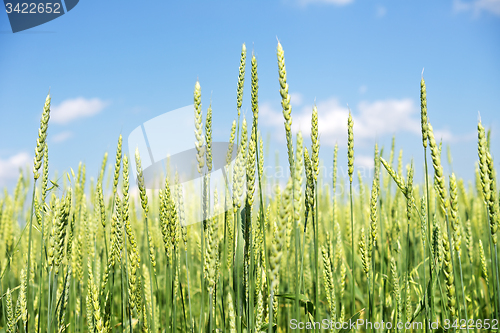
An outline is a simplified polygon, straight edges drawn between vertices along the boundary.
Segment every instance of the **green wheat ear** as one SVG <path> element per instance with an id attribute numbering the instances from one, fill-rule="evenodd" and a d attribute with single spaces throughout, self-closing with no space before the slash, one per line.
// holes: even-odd
<path id="1" fill-rule="evenodd" d="M 230 291 L 227 295 L 228 310 L 229 326 L 229 332 L 232 333 L 236 333 L 236 317 L 234 309 L 234 306 L 231 294 L 231 292 Z"/>
<path id="2" fill-rule="evenodd" d="M 10 288 L 7 289 L 6 298 L 6 308 L 7 316 L 6 320 L 7 328 L 7 332 L 12 333 L 14 333 L 17 321 L 14 314 L 14 311 L 12 303 L 12 297 Z"/>
<path id="3" fill-rule="evenodd" d="M 446 190 L 445 181 L 443 173 L 443 168 L 441 164 L 441 153 L 436 143 L 433 131 L 432 125 L 428 122 L 428 130 L 429 144 L 431 151 L 431 157 L 433 162 L 435 179 L 439 196 L 442 212 L 446 215 L 448 210 L 448 202 L 446 199 L 447 195 Z"/>
<path id="4" fill-rule="evenodd" d="M 406 186 L 403 178 L 397 173 L 396 172 L 384 158 L 380 157 L 380 160 L 390 176 L 392 177 L 394 181 L 404 194 L 405 191 L 406 193 Z"/>
<path id="5" fill-rule="evenodd" d="M 40 127 L 38 132 L 37 145 L 35 151 L 34 164 L 33 171 L 35 180 L 39 179 L 39 169 L 40 169 L 44 152 L 46 139 L 47 135 L 48 124 L 50 117 L 50 110 L 51 98 L 50 91 L 46 98 L 40 123 Z"/>
<path id="6" fill-rule="evenodd" d="M 114 172 L 113 185 L 113 193 L 116 194 L 118 183 L 120 171 L 122 155 L 122 135 L 120 134 L 118 141 L 117 149 L 116 154 L 116 159 Z"/>
<path id="7" fill-rule="evenodd" d="M 498 203 L 497 199 L 496 178 L 496 173 L 494 167 L 493 159 L 489 151 L 486 152 L 486 157 L 488 168 L 488 174 L 490 181 L 490 195 L 488 203 L 490 215 L 490 223 L 492 236 L 495 245 L 496 244 L 497 238 L 496 232 L 500 223 L 500 215 Z"/>
<path id="8" fill-rule="evenodd" d="M 279 274 L 281 258 L 283 254 L 283 248 L 286 231 L 286 225 L 288 224 L 289 214 L 285 213 L 289 210 L 287 206 L 286 200 L 281 201 L 281 196 L 278 192 L 277 196 L 278 202 L 282 202 L 280 205 L 280 212 L 277 219 L 273 222 L 274 235 L 271 247 L 270 257 L 269 261 L 270 267 L 271 290 L 275 292 L 279 282 Z M 291 191 L 291 186 L 287 186 L 287 192 Z M 289 183 L 290 185 L 293 179 L 289 179 Z"/>
<path id="9" fill-rule="evenodd" d="M 335 291 L 335 287 L 332 270 L 331 265 L 331 260 L 328 251 L 325 246 L 322 246 L 321 251 L 322 249 L 323 267 L 324 282 L 325 290 L 327 295 L 327 299 L 329 307 L 331 319 L 335 322 L 336 316 L 336 306 Z"/>
<path id="10" fill-rule="evenodd" d="M 485 255 L 484 249 L 483 245 L 482 240 L 479 240 L 479 248 L 480 258 L 482 273 L 483 278 L 484 278 L 487 285 L 489 284 L 488 273 L 487 265 Z"/>
<path id="11" fill-rule="evenodd" d="M 311 148 L 312 151 L 311 160 L 314 173 L 313 174 L 315 182 L 317 181 L 319 170 L 319 151 L 320 145 L 319 141 L 318 122 L 318 110 L 315 104 L 312 111 L 311 128 L 311 139 L 312 143 Z"/>
<path id="12" fill-rule="evenodd" d="M 146 192 L 144 177 L 143 173 L 142 168 L 139 150 L 137 147 L 135 153 L 135 158 L 137 173 L 137 178 L 140 196 L 141 202 L 142 207 L 145 212 L 145 214 L 147 214 L 149 209 L 148 202 L 148 198 Z"/>
<path id="13" fill-rule="evenodd" d="M 444 273 L 445 277 L 447 294 L 448 298 L 448 308 L 452 323 L 456 315 L 456 307 L 455 286 L 454 279 L 453 264 L 451 254 L 450 244 L 447 233 L 445 232 L 442 237 L 443 241 L 444 265 Z"/>
<path id="14" fill-rule="evenodd" d="M 257 135 L 255 126 L 256 122 L 255 117 L 253 122 L 252 129 L 250 135 L 250 139 L 248 143 L 247 152 L 246 175 L 247 196 L 248 206 L 251 210 L 254 200 L 255 181 L 256 161 L 256 149 Z"/>
<path id="15" fill-rule="evenodd" d="M 243 42 L 241 53 L 241 54 L 238 79 L 237 90 L 237 105 L 238 117 L 240 117 L 240 112 L 242 104 L 243 95 L 244 81 L 245 76 L 246 56 L 246 46 Z"/>
<path id="16" fill-rule="evenodd" d="M 491 201 L 491 182 L 488 163 L 487 149 L 487 142 L 486 137 L 485 130 L 480 121 L 479 121 L 477 126 L 478 130 L 478 147 L 479 167 L 479 171 L 482 188 L 482 194 L 485 201 L 488 206 Z M 493 243 L 496 244 L 497 240 L 496 238 L 497 226 L 495 219 L 490 218 L 490 226 Z M 490 217 L 493 212 L 490 212 Z"/>
<path id="17" fill-rule="evenodd" d="M 231 129 L 230 136 L 227 153 L 226 156 L 226 166 L 229 166 L 231 163 L 232 156 L 233 154 L 235 137 L 236 127 L 236 122 L 237 121 L 233 120 Z"/>
<path id="18" fill-rule="evenodd" d="M 175 185 L 177 196 L 177 213 L 180 226 L 181 230 L 181 234 L 185 249 L 187 249 L 187 232 L 186 219 L 184 207 L 184 199 L 183 188 L 179 181 L 179 176 L 177 172 L 176 171 L 175 180 Z"/>
<path id="19" fill-rule="evenodd" d="M 350 182 L 352 183 L 353 168 L 354 162 L 354 149 L 353 151 L 354 146 L 353 131 L 353 121 L 352 116 L 350 111 L 349 110 L 348 123 L 348 171 Z"/>
<path id="20" fill-rule="evenodd" d="M 366 234 L 365 229 L 366 228 L 362 227 L 360 232 L 359 241 L 359 245 L 358 243 L 362 264 L 364 273 L 366 274 L 367 279 L 369 279 L 369 270 L 370 266 L 369 257 L 369 251 L 367 247 L 366 238 Z"/>
<path id="21" fill-rule="evenodd" d="M 20 280 L 21 286 L 16 307 L 16 317 L 22 319 L 24 326 L 26 325 L 28 316 L 27 301 L 26 295 L 27 285 L 27 278 L 25 269 L 22 269 L 21 272 L 20 276 Z"/>
<path id="22" fill-rule="evenodd" d="M 314 202 L 314 182 L 313 171 L 311 163 L 311 161 L 307 147 L 304 147 L 304 162 L 306 174 L 306 186 L 305 199 L 306 215 L 312 208 L 313 210 Z M 304 222 L 307 223 L 307 221 Z"/>
<path id="23" fill-rule="evenodd" d="M 253 125 L 255 129 L 256 130 L 257 130 L 258 120 L 259 106 L 258 108 L 258 88 L 259 88 L 258 84 L 257 61 L 255 55 L 252 55 L 251 64 L 251 89 L 252 87 L 251 96 L 252 105 L 253 119 Z"/>
<path id="24" fill-rule="evenodd" d="M 261 183 L 262 182 L 264 171 L 264 149 L 262 137 L 259 130 L 258 134 L 259 142 L 259 166 L 258 164 L 259 179 L 261 179 Z M 262 184 L 258 185 L 261 186 Z"/>
<path id="25" fill-rule="evenodd" d="M 102 184 L 104 177 L 105 170 L 107 163 L 108 155 L 108 151 L 107 153 L 106 151 L 103 157 L 103 158 L 99 175 L 97 182 L 99 183 L 100 181 Z"/>
<path id="26" fill-rule="evenodd" d="M 396 313 L 396 317 L 398 320 L 401 319 L 402 315 L 402 306 L 401 291 L 399 281 L 398 272 L 398 268 L 397 263 L 394 257 L 391 257 L 391 270 L 392 280 L 393 290 L 393 294 L 396 304 L 395 308 Z"/>
<path id="27" fill-rule="evenodd" d="M 281 103 L 283 111 L 284 120 L 287 143 L 288 158 L 289 162 L 290 170 L 291 174 L 293 174 L 293 170 L 294 157 L 292 135 L 291 130 L 292 122 L 292 118 L 291 114 L 292 108 L 290 102 L 290 96 L 288 91 L 287 76 L 285 64 L 284 51 L 282 47 L 280 42 L 278 40 L 277 53 L 279 74 L 280 94 L 282 99 Z"/>
<path id="28" fill-rule="evenodd" d="M 211 102 L 207 110 L 205 129 L 206 154 L 206 160 L 208 171 L 211 172 L 212 168 L 212 111 Z"/>
<path id="29" fill-rule="evenodd" d="M 121 263 L 121 256 L 120 256 L 123 246 L 122 224 L 121 226 L 118 217 L 117 219 L 117 214 L 113 214 L 112 218 L 111 231 L 112 240 L 111 249 L 110 265 L 113 266 L 115 262 Z"/>
<path id="30" fill-rule="evenodd" d="M 300 210 L 302 202 L 301 200 L 302 196 L 303 171 L 304 168 L 303 141 L 302 133 L 299 131 L 296 136 L 296 154 L 294 166 L 295 167 L 294 178 L 294 182 L 293 191 L 294 189 L 293 198 L 294 202 L 293 203 L 294 206 L 293 211 L 295 215 L 292 220 L 299 225 L 301 217 L 300 214 Z"/>
<path id="31" fill-rule="evenodd" d="M 370 250 L 372 246 L 376 246 L 377 234 L 377 210 L 378 196 L 380 192 L 380 184 L 379 180 L 380 174 L 380 154 L 378 150 L 378 146 L 376 143 L 375 145 L 374 170 L 374 174 L 372 188 L 372 192 L 370 198 L 370 205 L 371 237 Z"/>
<path id="32" fill-rule="evenodd" d="M 376 246 L 377 232 L 377 207 L 379 191 L 379 187 L 377 173 L 376 174 L 373 180 L 372 189 L 370 200 L 370 225 L 371 231 L 370 236 L 371 234 L 369 245 L 369 250 L 368 255 L 371 259 L 372 253 L 372 247 Z M 375 160 L 376 165 L 378 161 L 378 150 L 376 150 Z"/>
<path id="33" fill-rule="evenodd" d="M 453 230 L 453 243 L 457 252 L 459 258 L 461 254 L 461 228 L 459 224 L 458 217 L 458 195 L 456 178 L 453 172 L 450 177 L 449 183 L 450 191 L 450 218 L 451 226 Z"/>
<path id="34" fill-rule="evenodd" d="M 405 196 L 407 200 L 407 218 L 409 222 L 411 219 L 411 211 L 413 206 L 415 205 L 413 197 L 413 177 L 414 173 L 413 164 L 411 164 L 407 174 L 407 183 L 406 187 Z"/>
<path id="35" fill-rule="evenodd" d="M 241 207 L 241 198 L 243 194 L 243 186 L 244 178 L 246 170 L 247 152 L 247 133 L 247 123 L 245 117 L 242 123 L 242 127 L 240 144 L 239 153 L 237 157 L 234 170 L 233 181 L 233 201 L 234 211 Z"/>
<path id="36" fill-rule="evenodd" d="M 195 144 L 197 152 L 197 160 L 198 164 L 197 167 L 198 173 L 202 174 L 202 169 L 204 165 L 204 156 L 205 152 L 204 141 L 202 130 L 202 120 L 201 97 L 201 88 L 198 80 L 195 85 L 194 96 L 195 125 L 195 137 L 196 139 Z"/>
<path id="37" fill-rule="evenodd" d="M 423 72 L 420 84 L 421 88 L 420 98 L 421 100 L 421 123 L 422 139 L 424 148 L 428 147 L 427 146 L 428 134 L 428 127 L 427 108 L 426 91 L 426 87 L 425 82 L 423 76 Z"/>
<path id="38" fill-rule="evenodd" d="M 41 194 L 42 192 L 41 199 L 41 203 L 45 203 L 48 190 L 47 191 L 48 185 L 49 166 L 48 159 L 48 146 L 46 142 L 45 141 L 44 155 L 43 159 L 44 161 L 42 175 L 42 189 Z"/>

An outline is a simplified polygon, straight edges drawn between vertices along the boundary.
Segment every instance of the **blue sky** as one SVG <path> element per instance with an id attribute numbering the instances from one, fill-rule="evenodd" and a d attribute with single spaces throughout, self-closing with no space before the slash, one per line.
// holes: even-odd
<path id="1" fill-rule="evenodd" d="M 205 111 L 211 97 L 214 116 L 214 141 L 227 141 L 232 120 L 236 117 L 236 87 L 241 44 L 246 43 L 248 50 L 247 73 L 243 109 L 250 120 L 250 57 L 253 49 L 259 62 L 260 129 L 269 142 L 267 163 L 274 164 L 274 153 L 277 149 L 285 166 L 285 139 L 281 115 L 276 53 L 277 37 L 283 45 L 292 100 L 294 129 L 300 130 L 308 137 L 311 107 L 316 100 L 320 118 L 321 156 L 326 166 L 330 168 L 334 143 L 339 143 L 339 165 L 345 165 L 347 104 L 351 108 L 354 118 L 356 166 L 370 168 L 374 143 L 385 146 L 386 158 L 392 136 L 396 135 L 396 149 L 403 149 L 405 163 L 413 158 L 416 164 L 418 181 L 422 181 L 422 151 L 419 122 L 419 85 L 422 68 L 427 85 L 429 118 L 439 139 L 449 146 L 453 155 L 453 169 L 459 176 L 472 181 L 476 159 L 476 128 L 479 111 L 484 125 L 492 129 L 492 149 L 499 168 L 500 149 L 497 143 L 500 126 L 500 0 L 421 1 L 417 2 L 341 0 L 234 1 L 152 1 L 144 2 L 83 0 L 70 12 L 46 24 L 15 34 L 11 32 L 6 12 L 0 13 L 0 186 L 12 187 L 16 180 L 19 168 L 31 164 L 42 109 L 47 91 L 51 90 L 53 111 L 48 137 L 51 171 L 76 169 L 80 160 L 87 164 L 88 177 L 96 176 L 104 152 L 109 151 L 112 164 L 118 135 L 123 134 L 125 138 L 139 125 L 166 112 L 192 104 L 194 83 L 199 79 L 202 89 L 202 103 Z M 191 133 L 193 128 L 178 128 Z M 443 155 L 446 172 L 450 170 Z"/>

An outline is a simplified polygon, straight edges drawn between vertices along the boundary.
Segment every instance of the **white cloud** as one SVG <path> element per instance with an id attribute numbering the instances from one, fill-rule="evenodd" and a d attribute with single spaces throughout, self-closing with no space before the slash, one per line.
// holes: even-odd
<path id="1" fill-rule="evenodd" d="M 377 18 L 381 18 L 385 16 L 387 14 L 387 10 L 386 7 L 379 5 L 378 7 L 377 5 L 376 12 L 376 16 Z"/>
<path id="2" fill-rule="evenodd" d="M 420 133 L 420 122 L 417 117 L 412 117 L 413 113 L 417 115 L 418 111 L 411 99 L 389 99 L 372 102 L 360 102 L 358 108 L 360 112 L 359 116 L 354 116 L 355 128 L 357 119 L 358 134 L 354 128 L 355 134 L 363 139 L 374 138 L 383 134 L 394 133 L 401 131 L 405 131 L 413 133 Z"/>
<path id="3" fill-rule="evenodd" d="M 298 3 L 301 5 L 308 6 L 306 5 L 313 4 L 329 4 L 338 6 L 342 6 L 347 5 L 355 1 L 353 0 L 298 0 Z"/>
<path id="4" fill-rule="evenodd" d="M 56 106 L 52 107 L 51 112 L 51 120 L 56 123 L 65 124 L 73 121 L 80 118 L 88 117 L 96 115 L 100 112 L 106 107 L 108 103 L 101 100 L 97 98 L 90 99 L 86 99 L 82 97 L 72 99 L 68 99 Z"/>
<path id="5" fill-rule="evenodd" d="M 419 109 L 412 99 L 389 99 L 370 102 L 366 101 L 360 102 L 355 109 L 351 110 L 354 123 L 354 137 L 357 144 L 370 144 L 375 140 L 385 135 L 391 135 L 402 132 L 420 136 L 421 130 Z M 347 120 L 349 112 L 348 107 L 340 104 L 337 98 L 331 98 L 317 103 L 319 121 L 318 126 L 321 143 L 332 146 L 336 143 L 346 146 L 347 132 Z M 283 117 L 280 109 L 276 109 L 269 103 L 263 103 L 261 107 L 261 115 L 262 123 L 276 128 L 275 135 L 278 140 L 284 140 L 284 130 Z M 311 106 L 303 106 L 292 111 L 292 131 L 295 133 L 301 130 L 304 136 L 309 136 L 312 108 Z M 435 129 L 435 136 L 437 140 L 442 139 L 446 142 L 454 142 L 467 140 L 470 136 L 455 137 L 448 129 Z"/>
<path id="6" fill-rule="evenodd" d="M 302 105 L 303 101 L 303 95 L 300 93 L 290 93 L 290 97 L 292 105 L 298 106 Z"/>
<path id="7" fill-rule="evenodd" d="M 453 135 L 449 130 L 445 129 L 441 130 L 433 130 L 436 141 L 440 142 L 441 140 L 447 142 L 452 141 L 455 139 Z"/>
<path id="8" fill-rule="evenodd" d="M 442 140 L 443 142 L 452 143 L 464 142 L 474 140 L 478 137 L 476 132 L 470 132 L 459 136 L 454 134 L 448 129 L 444 128 L 446 129 L 440 129 L 434 130 L 434 134 L 435 138 L 438 142 Z"/>
<path id="9" fill-rule="evenodd" d="M 454 0 L 453 3 L 453 10 L 456 12 L 471 11 L 476 18 L 484 11 L 489 12 L 495 15 L 500 16 L 500 0 L 474 0 L 470 1 Z"/>
<path id="10" fill-rule="evenodd" d="M 6 186 L 9 182 L 18 178 L 19 174 L 19 169 L 21 169 L 28 165 L 31 161 L 31 156 L 25 152 L 21 152 L 17 154 L 6 159 L 0 159 L 0 187 Z"/>
<path id="11" fill-rule="evenodd" d="M 370 170 L 374 168 L 374 156 L 364 155 L 359 154 L 355 156 L 355 166 L 357 169 L 366 170 L 364 169 Z"/>
<path id="12" fill-rule="evenodd" d="M 57 143 L 61 143 L 65 141 L 73 136 L 73 133 L 70 131 L 65 131 L 60 133 L 59 133 L 53 136 L 52 138 L 53 142 Z"/>
<path id="13" fill-rule="evenodd" d="M 280 112 L 276 111 L 270 103 L 266 102 L 259 104 L 259 113 L 260 123 L 264 124 L 267 126 L 273 127 L 277 127 L 281 125 L 283 125 L 283 117 Z"/>

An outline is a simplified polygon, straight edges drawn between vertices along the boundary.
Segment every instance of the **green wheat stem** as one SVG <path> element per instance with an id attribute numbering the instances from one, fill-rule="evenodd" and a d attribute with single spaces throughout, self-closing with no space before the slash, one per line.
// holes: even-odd
<path id="1" fill-rule="evenodd" d="M 494 267 L 496 276 L 496 280 L 497 288 L 498 293 L 500 293 L 500 279 L 499 272 L 498 257 L 498 253 L 497 244 L 494 244 L 495 266 L 494 264 Z M 500 301 L 497 296 L 497 300 L 499 304 L 498 307 L 498 312 L 500 312 Z M 498 294 L 497 295 L 498 297 Z"/>
<path id="2" fill-rule="evenodd" d="M 125 259 L 125 268 L 124 266 L 127 286 L 129 286 L 130 282 L 128 274 L 128 270 L 126 268 L 128 264 L 127 239 L 127 234 L 125 234 L 124 244 L 125 248 L 125 254 L 126 252 Z M 128 311 L 129 327 L 129 331 L 132 332 L 132 308 L 130 305 L 130 299 L 129 301 L 130 296 L 128 292 L 127 293 L 127 299 Z"/>
<path id="3" fill-rule="evenodd" d="M 350 192 L 349 196 L 350 198 L 350 202 L 351 236 L 351 289 L 351 293 L 352 291 L 351 300 L 351 315 L 354 315 L 355 311 L 355 291 L 354 270 L 354 223 L 353 206 L 352 179 L 350 182 Z"/>
<path id="4" fill-rule="evenodd" d="M 407 264 L 406 269 L 406 283 L 409 283 L 410 267 L 410 242 L 410 222 L 408 219 L 407 224 L 407 243 L 406 260 Z M 405 300 L 408 295 L 406 295 L 407 291 L 407 288 L 405 288 Z M 406 320 L 407 322 L 411 320 L 411 318 L 406 318 Z"/>
<path id="5" fill-rule="evenodd" d="M 492 265 L 492 273 L 495 274 L 496 269 L 495 265 L 494 256 L 494 246 L 493 244 L 491 232 L 490 233 L 488 229 L 488 235 L 490 252 Z M 499 309 L 498 308 L 497 301 L 496 301 L 498 293 L 496 284 L 492 281 L 493 287 L 492 285 L 493 291 L 493 296 L 492 294 L 493 300 L 490 302 L 492 302 L 494 306 L 494 310 L 495 314 L 498 314 Z M 486 212 L 488 224 L 489 226 L 491 223 L 491 219 L 489 211 L 489 208 L 487 204 L 485 204 L 486 208 Z"/>
<path id="6" fill-rule="evenodd" d="M 302 285 L 304 278 L 304 255 L 306 243 L 306 237 L 309 213 L 313 214 L 311 215 L 313 226 L 313 232 L 316 233 L 314 221 L 314 213 L 313 209 L 314 205 L 314 200 L 313 196 L 314 192 L 314 183 L 313 168 L 311 164 L 311 161 L 307 147 L 304 147 L 304 162 L 306 174 L 306 181 L 305 209 L 305 213 L 303 234 L 302 238 L 301 259 L 300 277 L 299 282 L 299 291 L 303 292 L 302 291 Z"/>
<path id="7" fill-rule="evenodd" d="M 33 313 L 33 309 L 29 307 L 33 305 L 29 296 L 30 295 L 29 291 L 30 281 L 30 270 L 31 255 L 32 233 L 32 229 L 34 209 L 35 193 L 37 179 L 35 178 L 33 186 L 32 197 L 32 202 L 30 211 L 29 232 L 28 249 L 27 272 L 26 271 L 27 277 L 27 291 L 26 289 L 27 301 L 28 313 Z M 29 329 L 29 320 L 27 320 L 26 323 L 25 330 L 28 331 Z"/>
<path id="8" fill-rule="evenodd" d="M 371 284 L 371 297 L 369 307 L 370 305 L 370 311 L 371 315 L 370 320 L 375 321 L 372 319 L 376 319 L 375 308 L 374 303 L 373 305 L 375 298 L 375 245 L 372 250 L 373 251 L 372 256 L 372 264 L 371 277 L 372 275 Z"/>
<path id="9" fill-rule="evenodd" d="M 125 322 L 126 304 L 126 300 L 124 284 L 124 272 L 123 266 L 124 268 L 123 261 L 122 260 L 122 264 L 120 266 L 121 280 L 120 278 L 121 298 L 120 302 L 121 314 L 121 332 L 123 333 L 125 329 Z M 127 255 L 126 253 L 125 256 Z"/>
<path id="10" fill-rule="evenodd" d="M 380 244 L 381 244 L 380 248 L 381 268 L 380 267 L 382 278 L 381 277 L 382 285 L 382 292 L 381 296 L 382 300 L 380 305 L 381 317 L 382 322 L 384 321 L 385 315 L 386 290 L 386 279 L 384 276 L 386 275 L 385 266 L 385 255 L 384 250 L 385 246 L 384 233 L 384 220 L 382 217 L 382 198 L 378 202 L 380 214 L 380 220 L 379 218 L 380 224 L 380 240 L 381 238 Z M 383 328 L 380 332 L 384 332 Z M 382 150 L 380 154 L 382 156 Z"/>
<path id="11" fill-rule="evenodd" d="M 167 310 L 167 332 L 172 332 L 172 318 L 171 311 L 173 307 L 172 288 L 172 265 L 170 262 L 170 258 L 168 253 L 166 253 L 167 257 L 166 262 L 166 272 L 165 270 L 166 276 L 165 282 L 166 284 L 166 291 L 167 299 L 166 297 L 167 304 L 166 302 L 167 307 L 166 312 Z"/>
<path id="12" fill-rule="evenodd" d="M 45 258 L 43 254 L 44 244 L 45 243 L 44 236 L 45 232 L 44 231 L 44 220 L 43 215 L 41 220 L 42 224 L 41 229 L 41 234 L 40 255 L 40 266 L 39 271 L 40 281 L 44 280 L 43 279 L 43 274 L 44 270 L 43 268 L 44 262 L 44 258 Z M 39 311 L 38 318 L 38 327 L 37 332 L 39 333 L 41 329 L 40 327 L 41 319 L 42 307 L 41 307 L 43 296 L 43 290 L 44 288 L 40 286 L 39 291 L 39 300 L 38 307 Z M 47 160 L 44 162 L 47 163 Z M 43 201 L 42 204 L 44 204 Z M 26 330 L 27 332 L 27 327 Z"/>
<path id="13" fill-rule="evenodd" d="M 315 182 L 315 196 L 314 201 L 315 199 L 315 213 L 313 216 L 313 221 L 315 221 L 314 234 L 314 242 L 315 260 L 314 264 L 315 268 L 315 308 L 318 309 L 320 300 L 319 285 L 318 261 L 318 248 L 319 244 L 318 237 L 319 230 L 318 207 L 318 196 L 317 179 Z M 315 320 L 319 322 L 319 311 L 315 311 Z"/>
<path id="14" fill-rule="evenodd" d="M 305 223 L 303 233 L 302 241 L 302 245 L 298 245 L 302 246 L 301 251 L 301 266 L 300 271 L 299 288 L 299 292 L 306 292 L 302 290 L 304 277 L 304 271 L 303 267 L 304 263 L 304 256 L 306 240 L 305 238 L 306 236 L 306 231 L 308 215 L 308 211 L 306 209 L 305 219 Z M 313 225 L 314 227 L 314 223 L 313 221 Z"/>
<path id="15" fill-rule="evenodd" d="M 424 159 L 425 179 L 426 195 L 427 205 L 426 203 L 427 209 L 427 236 L 430 241 L 432 233 L 431 218 L 430 197 L 429 180 L 426 147 L 424 147 Z M 427 302 L 430 306 L 430 316 L 429 320 L 432 322 L 435 316 L 434 303 L 434 290 L 432 285 L 430 292 L 428 296 L 428 302 Z M 433 263 L 430 259 L 430 253 L 431 251 L 429 246 L 427 249 L 427 256 L 429 259 L 429 280 L 432 281 L 433 272 L 432 267 Z"/>
<path id="16" fill-rule="evenodd" d="M 265 204 L 263 199 L 261 174 L 262 173 L 258 172 L 259 198 L 260 203 L 259 206 L 260 224 L 261 232 L 263 236 L 263 245 L 264 249 L 267 249 L 266 232 L 265 228 L 264 205 Z M 265 253 L 265 258 L 262 258 L 265 260 L 266 266 L 267 267 L 269 267 L 269 260 L 268 251 L 264 251 Z M 257 165 L 259 165 L 259 162 L 262 157 L 263 160 L 263 156 L 259 156 L 259 150 L 256 150 L 256 155 Z M 270 281 L 269 275 L 266 269 L 267 282 L 268 281 Z M 269 287 L 269 283 L 268 286 Z M 269 292 L 269 288 L 268 289 Z"/>
<path id="17" fill-rule="evenodd" d="M 51 323 L 50 319 L 51 311 L 50 312 L 51 306 L 51 282 L 52 274 L 52 270 L 51 268 L 49 272 L 48 287 L 48 305 L 47 310 L 48 308 L 47 315 L 47 333 L 50 333 L 50 323 Z"/>
<path id="18" fill-rule="evenodd" d="M 213 319 L 214 321 L 213 312 L 213 301 L 214 293 L 212 289 L 209 293 L 209 332 L 212 332 L 213 330 Z"/>
<path id="19" fill-rule="evenodd" d="M 462 268 L 461 257 L 459 253 L 458 254 L 458 258 L 460 275 L 462 292 L 464 308 L 465 311 L 466 327 L 467 332 L 469 332 L 469 328 L 468 321 L 469 323 L 468 316 L 468 312 L 466 302 L 465 294 L 465 290 L 464 286 Z"/>
<path id="20" fill-rule="evenodd" d="M 185 251 L 186 269 L 187 278 L 188 290 L 188 298 L 189 306 L 190 318 L 191 332 L 194 332 L 194 327 L 191 325 L 193 322 L 191 306 L 190 286 L 189 288 L 190 283 L 188 261 L 187 250 L 185 250 Z"/>
<path id="21" fill-rule="evenodd" d="M 426 251 L 425 242 L 425 238 L 422 238 L 422 252 L 424 256 L 424 263 L 422 266 L 423 270 L 424 284 L 424 295 L 425 311 L 424 324 L 426 332 L 428 331 L 428 327 L 427 322 L 429 322 L 428 313 L 428 300 L 427 300 L 425 295 L 427 295 L 426 281 L 426 270 L 425 266 L 426 254 L 425 256 Z"/>
<path id="22" fill-rule="evenodd" d="M 243 240 L 241 226 L 241 215 L 237 209 L 234 209 L 234 230 L 235 234 L 233 247 L 235 251 L 235 263 L 237 267 L 234 268 L 234 272 L 238 277 L 242 267 L 241 266 L 241 258 L 237 259 L 236 260 L 236 256 L 240 253 L 237 252 L 236 240 L 238 240 L 238 248 Z M 243 332 L 242 329 L 242 307 L 241 303 L 242 297 L 241 284 L 239 280 L 233 279 L 233 283 L 236 284 L 237 305 L 237 309 L 236 326 L 239 333 Z"/>
<path id="23" fill-rule="evenodd" d="M 172 289 L 173 291 L 172 297 L 173 301 L 173 317 L 172 315 L 173 322 L 173 326 L 172 330 L 173 332 L 177 332 L 177 300 L 175 296 L 175 290 L 176 286 L 174 285 Z M 174 276 L 174 282 L 175 282 L 177 274 L 178 274 L 177 269 L 178 271 L 177 262 L 177 258 L 175 244 L 173 249 L 174 255 L 174 273 L 173 278 Z"/>

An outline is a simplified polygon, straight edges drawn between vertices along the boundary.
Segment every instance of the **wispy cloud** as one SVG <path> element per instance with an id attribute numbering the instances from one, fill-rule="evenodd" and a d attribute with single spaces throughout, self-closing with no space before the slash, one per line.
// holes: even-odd
<path id="1" fill-rule="evenodd" d="M 449 129 L 445 128 L 441 129 L 434 130 L 434 135 L 436 139 L 436 140 L 440 141 L 441 139 L 443 142 L 452 143 L 457 143 L 461 142 L 472 141 L 476 139 L 477 135 L 475 132 L 471 132 L 460 135 L 453 134 Z"/>
<path id="2" fill-rule="evenodd" d="M 331 5 L 342 6 L 347 5 L 355 1 L 353 0 L 297 0 L 297 2 L 301 5 L 306 6 L 312 4 L 324 4 Z"/>
<path id="3" fill-rule="evenodd" d="M 479 17 L 482 12 L 489 12 L 497 16 L 500 16 L 500 0 L 474 0 L 470 1 L 454 0 L 453 3 L 453 11 L 458 12 L 468 11 L 472 12 L 475 17 Z"/>
<path id="4" fill-rule="evenodd" d="M 21 152 L 17 154 L 10 157 L 6 159 L 0 159 L 0 187 L 3 187 L 7 185 L 12 181 L 16 179 L 19 175 L 19 169 L 21 169 L 28 165 L 31 161 L 31 158 L 29 154 L 25 152 Z"/>
<path id="5" fill-rule="evenodd" d="M 301 106 L 303 102 L 303 95 L 300 93 L 290 93 L 290 95 L 291 103 L 296 106 Z"/>
<path id="6" fill-rule="evenodd" d="M 385 16 L 387 14 L 387 10 L 386 7 L 382 6 L 383 5 L 378 5 L 376 8 L 376 16 L 377 18 L 381 18 Z"/>
<path id="7" fill-rule="evenodd" d="M 374 168 L 374 157 L 369 155 L 365 155 L 359 154 L 355 157 L 356 164 L 356 168 L 359 169 L 367 169 L 369 170 Z"/>
<path id="8" fill-rule="evenodd" d="M 420 136 L 421 131 L 419 110 L 415 102 L 410 98 L 405 99 L 393 99 L 379 100 L 371 102 L 365 101 L 360 102 L 352 111 L 354 123 L 354 135 L 358 144 L 368 144 L 385 135 L 391 135 L 402 132 Z M 321 142 L 331 146 L 338 142 L 341 146 L 346 144 L 347 132 L 347 120 L 349 112 L 348 107 L 340 104 L 337 98 L 334 97 L 317 103 L 319 121 L 318 125 Z M 282 113 L 276 109 L 269 103 L 263 103 L 261 107 L 261 115 L 262 123 L 277 129 L 275 132 L 278 139 L 284 139 L 283 118 Z M 292 131 L 296 133 L 300 130 L 305 135 L 310 135 L 310 126 L 312 106 L 304 106 L 293 111 Z M 435 129 L 436 138 L 448 142 L 468 140 L 469 136 L 456 137 L 448 129 Z"/>
<path id="9" fill-rule="evenodd" d="M 73 136 L 73 133 L 70 131 L 64 131 L 53 136 L 52 138 L 53 142 L 57 143 L 61 143 L 67 140 Z"/>
<path id="10" fill-rule="evenodd" d="M 354 119 L 358 121 L 358 135 L 363 139 L 369 139 L 386 134 L 404 131 L 418 134 L 420 131 L 420 123 L 417 117 L 413 117 L 413 115 L 419 113 L 412 100 L 408 99 L 391 99 L 368 102 L 364 101 L 359 103 L 358 108 L 360 112 L 358 115 L 354 115 Z"/>
<path id="11" fill-rule="evenodd" d="M 51 114 L 51 120 L 56 123 L 62 124 L 66 124 L 81 118 L 90 117 L 95 115 L 101 112 L 109 103 L 103 101 L 98 98 L 86 99 L 82 97 L 72 99 L 68 99 L 60 103 L 59 105 L 52 107 Z"/>

